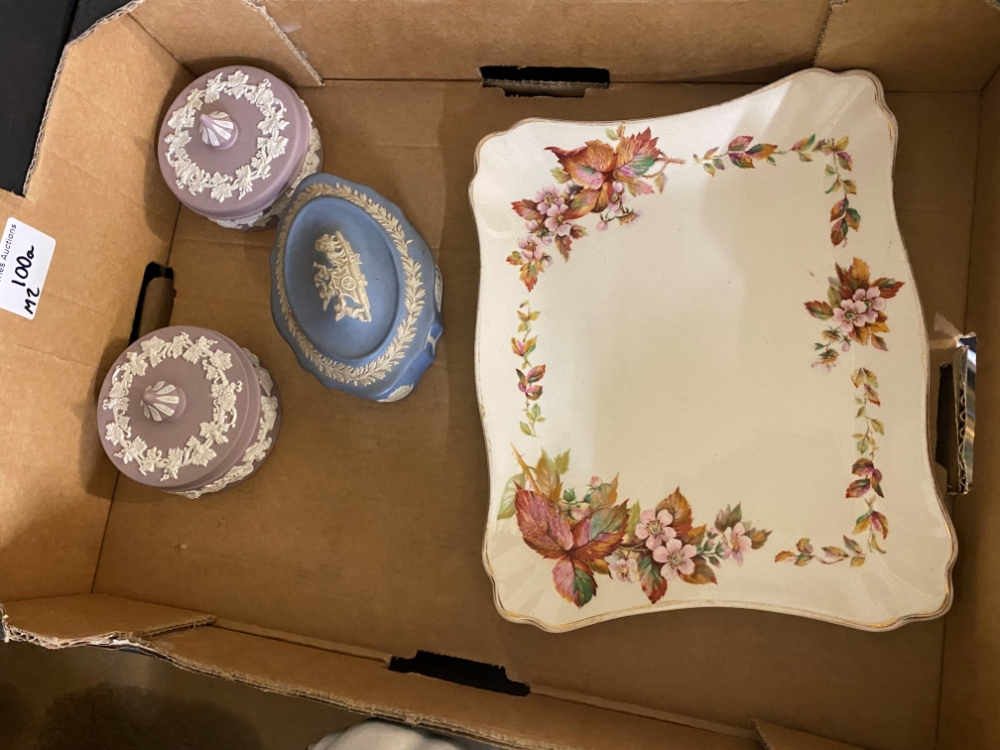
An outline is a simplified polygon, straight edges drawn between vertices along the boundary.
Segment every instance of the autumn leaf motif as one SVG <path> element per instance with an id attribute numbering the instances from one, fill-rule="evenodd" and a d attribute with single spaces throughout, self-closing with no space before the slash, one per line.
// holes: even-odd
<path id="1" fill-rule="evenodd" d="M 632 199 L 663 191 L 666 183 L 665 168 L 671 164 L 683 164 L 685 160 L 668 157 L 657 145 L 658 140 L 647 127 L 643 132 L 626 135 L 624 125 L 616 129 L 606 128 L 605 133 L 610 143 L 594 138 L 578 148 L 568 149 L 552 146 L 545 149 L 553 154 L 560 164 L 551 171 L 557 184 L 539 190 L 534 197 L 512 202 L 511 207 L 524 222 L 529 235 L 518 242 L 520 249 L 508 255 L 507 262 L 518 268 L 521 281 L 529 292 L 537 285 L 540 276 L 553 262 L 547 248 L 554 247 L 565 260 L 569 260 L 575 242 L 587 236 L 589 231 L 579 221 L 588 215 L 597 214 L 596 230 L 605 231 L 612 223 L 627 227 L 639 219 L 639 212 L 631 206 Z"/>
<path id="2" fill-rule="evenodd" d="M 727 159 L 730 164 L 740 169 L 755 169 L 755 162 L 765 161 L 771 165 L 776 165 L 775 154 L 781 155 L 786 152 L 780 152 L 775 144 L 759 143 L 752 145 L 754 137 L 747 135 L 737 137 L 730 141 L 726 150 L 720 153 L 721 149 L 717 147 L 708 150 L 701 156 L 694 154 L 693 159 L 695 163 L 700 163 L 709 175 L 714 176 L 717 172 L 725 169 Z"/>
<path id="3" fill-rule="evenodd" d="M 497 519 L 501 521 L 515 515 L 524 544 L 546 559 L 555 561 L 552 572 L 554 587 L 565 600 L 581 608 L 597 594 L 600 575 L 631 585 L 637 583 L 651 604 L 662 600 L 672 582 L 699 585 L 718 583 L 715 569 L 728 562 L 741 566 L 744 555 L 763 546 L 772 532 L 758 529 L 743 517 L 740 504 L 718 512 L 714 526 L 694 526 L 692 506 L 678 488 L 651 509 L 643 511 L 639 504 L 619 500 L 619 477 L 606 482 L 595 476 L 583 493 L 563 486 L 562 476 L 569 470 L 569 452 L 551 457 L 544 449 L 533 467 L 514 449 L 521 471 L 508 481 Z"/>
<path id="4" fill-rule="evenodd" d="M 694 164 L 700 164 L 711 177 L 724 170 L 727 163 L 739 169 L 754 169 L 757 162 L 764 161 L 771 165 L 778 164 L 775 158 L 795 154 L 801 162 L 813 162 L 816 157 L 826 158 L 825 174 L 835 179 L 824 192 L 840 195 L 830 212 L 830 239 L 834 246 L 846 245 L 848 232 L 860 230 L 861 215 L 851 204 L 849 196 L 857 194 L 856 183 L 844 174 L 853 171 L 853 157 L 846 151 L 849 141 L 848 137 L 824 139 L 818 140 L 813 134 L 796 142 L 787 150 L 780 150 L 776 145 L 764 143 L 753 144 L 754 138 L 748 135 L 739 136 L 730 141 L 724 152 L 718 146 L 710 149 L 702 155 L 693 154 Z"/>
<path id="5" fill-rule="evenodd" d="M 532 310 L 529 302 L 525 301 L 518 308 L 518 334 L 510 339 L 512 352 L 521 359 L 521 366 L 515 369 L 518 380 L 518 388 L 525 397 L 525 405 L 523 409 L 524 419 L 519 425 L 521 433 L 533 437 L 537 437 L 536 426 L 545 421 L 538 400 L 542 397 L 543 387 L 539 384 L 546 371 L 545 365 L 533 366 L 530 359 L 536 350 L 538 337 L 531 335 L 534 322 L 540 317 L 540 312 Z"/>
<path id="6" fill-rule="evenodd" d="M 853 170 L 853 158 L 846 150 L 849 143 L 848 136 L 837 139 L 823 139 L 814 143 L 811 147 L 811 151 L 816 151 L 828 157 L 829 161 L 825 168 L 825 174 L 835 179 L 827 189 L 827 193 L 841 193 L 843 197 L 836 202 L 831 210 L 830 219 L 831 224 L 830 233 L 831 243 L 835 246 L 846 245 L 849 231 L 859 231 L 861 218 L 859 212 L 851 206 L 849 196 L 857 193 L 855 182 L 843 174 Z"/>
<path id="7" fill-rule="evenodd" d="M 868 552 L 887 553 L 879 544 L 879 538 L 885 542 L 889 532 L 888 518 L 875 507 L 877 501 L 885 496 L 882 484 L 883 475 L 876 465 L 879 436 L 884 435 L 884 424 L 870 412 L 880 406 L 878 377 L 871 370 L 862 367 L 852 371 L 851 382 L 855 389 L 856 419 L 864 426 L 852 436 L 858 455 L 851 468 L 852 477 L 843 497 L 853 500 L 863 500 L 866 510 L 856 521 L 851 535 L 867 534 Z M 783 550 L 776 554 L 774 562 L 791 562 L 800 567 L 817 560 L 823 564 L 835 564 L 849 559 L 851 568 L 863 567 L 867 558 L 856 539 L 843 535 L 844 548 L 835 545 L 823 546 L 821 555 L 816 554 L 808 538 L 800 539 L 795 551 Z M 868 280 L 867 267 L 855 262 L 849 270 L 839 269 L 843 283 L 857 285 L 860 289 Z"/>
<path id="8" fill-rule="evenodd" d="M 560 163 L 550 171 L 558 186 L 543 188 L 533 197 L 512 202 L 512 208 L 525 222 L 529 236 L 518 241 L 521 249 L 508 255 L 507 262 L 519 268 L 521 281 L 530 293 L 540 276 L 552 263 L 552 258 L 543 247 L 552 245 L 568 261 L 575 241 L 587 236 L 587 230 L 578 221 L 592 212 L 598 215 L 596 230 L 604 231 L 613 223 L 628 227 L 639 218 L 639 212 L 629 205 L 630 199 L 663 191 L 666 183 L 665 167 L 672 164 L 684 164 L 685 160 L 666 156 L 650 129 L 627 135 L 623 125 L 603 131 L 609 142 L 593 139 L 574 149 L 547 147 Z M 831 241 L 835 246 L 846 245 L 848 232 L 860 230 L 861 215 L 849 200 L 857 191 L 856 183 L 846 175 L 853 171 L 853 158 L 847 151 L 848 137 L 819 139 L 813 134 L 796 142 L 787 151 L 767 142 L 754 142 L 754 136 L 742 135 L 734 137 L 724 149 L 716 145 L 701 154 L 693 154 L 693 163 L 700 166 L 712 177 L 728 165 L 742 170 L 755 169 L 759 162 L 777 166 L 777 158 L 795 154 L 801 162 L 812 162 L 818 157 L 826 159 L 825 174 L 835 179 L 825 191 L 838 196 L 829 216 Z M 824 353 L 827 364 L 836 359 Z"/>
<path id="9" fill-rule="evenodd" d="M 580 608 L 596 594 L 597 585 L 591 563 L 600 563 L 618 547 L 624 535 L 628 512 L 624 505 L 604 508 L 573 523 L 548 499 L 534 492 L 521 489 L 517 493 L 515 508 L 519 528 L 526 544 L 543 557 L 557 560 L 552 575 L 557 590 L 563 598 Z"/>
<path id="10" fill-rule="evenodd" d="M 638 560 L 639 581 L 643 592 L 651 603 L 655 604 L 666 594 L 668 583 L 661 573 L 662 566 L 656 563 L 650 554 L 642 554 Z"/>
<path id="11" fill-rule="evenodd" d="M 601 213 L 613 203 L 616 183 L 621 183 L 634 196 L 653 193 L 653 187 L 642 179 L 659 162 L 664 160 L 664 154 L 657 146 L 658 139 L 651 134 L 649 127 L 640 133 L 618 138 L 614 147 L 598 140 L 588 141 L 585 146 L 570 151 L 551 146 L 546 149 L 554 154 L 572 183 L 581 188 L 574 195 L 570 204 L 570 218 L 578 218 L 588 213 Z"/>
<path id="12" fill-rule="evenodd" d="M 689 503 L 678 487 L 675 491 L 662 500 L 656 507 L 656 511 L 666 510 L 670 513 L 673 519 L 671 526 L 678 536 L 684 537 L 691 531 L 693 514 Z"/>
<path id="13" fill-rule="evenodd" d="M 597 583 L 590 567 L 584 562 L 573 557 L 565 556 L 556 563 L 552 574 L 556 589 L 566 600 L 578 607 L 582 607 L 590 601 L 597 592 Z"/>
<path id="14" fill-rule="evenodd" d="M 845 268 L 835 263 L 836 278 L 832 279 L 827 292 L 827 300 L 815 300 L 804 303 L 807 313 L 820 320 L 829 321 L 833 324 L 822 332 L 821 341 L 813 345 L 818 357 L 812 366 L 821 366 L 828 372 L 835 365 L 840 353 L 849 351 L 854 343 L 863 346 L 869 345 L 885 352 L 888 348 L 884 335 L 888 333 L 887 301 L 895 297 L 905 283 L 883 276 L 872 281 L 868 264 L 859 258 L 854 258 L 850 266 Z"/>
<path id="15" fill-rule="evenodd" d="M 880 497 L 884 497 L 881 487 L 882 474 L 874 465 L 870 458 L 862 457 L 857 460 L 852 468 L 852 473 L 860 478 L 851 484 L 852 487 L 862 481 L 863 490 L 859 492 L 853 493 L 849 487 L 846 497 L 861 497 L 870 489 L 876 492 Z"/>
<path id="16" fill-rule="evenodd" d="M 519 383 L 519 390 L 530 400 L 537 400 L 542 394 L 542 386 L 538 384 L 544 375 L 546 370 L 546 365 L 540 365 L 529 369 L 525 372 L 519 369 L 515 370 L 517 374 Z"/>
<path id="17" fill-rule="evenodd" d="M 537 493 L 519 487 L 516 492 L 515 509 L 518 525 L 525 543 L 543 557 L 557 559 L 563 557 L 573 547 L 574 535 L 567 521 L 554 505 Z"/>

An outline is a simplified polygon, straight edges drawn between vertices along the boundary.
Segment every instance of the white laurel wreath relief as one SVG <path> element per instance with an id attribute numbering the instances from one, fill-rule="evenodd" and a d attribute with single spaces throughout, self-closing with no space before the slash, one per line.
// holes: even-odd
<path id="1" fill-rule="evenodd" d="M 277 397 L 271 395 L 273 384 L 270 374 L 260 363 L 258 357 L 248 350 L 243 348 L 254 368 L 262 392 L 261 403 L 261 413 L 256 440 L 246 450 L 243 457 L 243 463 L 235 465 L 223 477 L 196 490 L 175 493 L 194 500 L 205 494 L 218 491 L 249 476 L 255 469 L 254 464 L 261 462 L 266 458 L 273 442 L 272 431 L 276 422 L 278 406 Z"/>
<path id="2" fill-rule="evenodd" d="M 142 352 L 128 352 L 126 361 L 114 370 L 109 396 L 103 403 L 103 409 L 113 411 L 113 419 L 107 426 L 104 438 L 114 446 L 122 446 L 116 454 L 126 464 L 135 460 L 142 476 L 162 469 L 160 480 L 177 479 L 181 468 L 192 465 L 206 466 L 217 456 L 213 446 L 228 443 L 227 433 L 237 422 L 236 395 L 244 388 L 241 381 L 229 381 L 224 372 L 232 367 L 231 354 L 211 347 L 218 343 L 203 336 L 193 343 L 187 333 L 180 333 L 169 342 L 154 336 L 141 343 Z M 190 436 L 184 445 L 165 449 L 149 445 L 140 437 L 133 438 L 128 414 L 130 389 L 135 376 L 145 376 L 147 369 L 153 369 L 168 358 L 183 360 L 202 367 L 213 397 L 213 421 L 200 423 L 200 436 Z"/>
<path id="3" fill-rule="evenodd" d="M 421 265 L 409 252 L 409 240 L 398 219 L 370 197 L 360 191 L 339 183 L 331 186 L 320 181 L 308 186 L 295 198 L 279 228 L 276 244 L 275 280 L 281 312 L 287 328 L 301 351 L 323 376 L 340 382 L 366 386 L 383 379 L 403 359 L 410 344 L 415 338 L 420 315 L 424 307 L 425 291 L 421 277 Z M 286 288 L 284 272 L 284 256 L 289 232 L 296 215 L 309 201 L 318 196 L 332 196 L 356 205 L 377 221 L 390 237 L 397 251 L 405 275 L 404 302 L 406 313 L 389 345 L 376 359 L 357 367 L 336 361 L 324 355 L 315 347 L 302 330 L 292 312 Z"/>
<path id="4" fill-rule="evenodd" d="M 250 193 L 256 180 L 266 180 L 270 175 L 270 163 L 284 153 L 289 139 L 280 134 L 290 123 L 285 117 L 287 110 L 285 104 L 275 96 L 269 79 L 265 78 L 257 84 L 247 83 L 249 77 L 238 69 L 222 81 L 222 72 L 206 81 L 204 88 L 191 89 L 185 105 L 172 113 L 166 125 L 174 131 L 164 138 L 167 144 L 166 161 L 175 171 L 177 186 L 196 195 L 210 188 L 212 198 L 221 203 L 238 191 L 238 200 Z M 263 136 L 257 136 L 257 149 L 250 162 L 237 168 L 233 174 L 208 173 L 191 160 L 185 148 L 192 138 L 190 129 L 194 127 L 196 116 L 203 106 L 217 101 L 222 95 L 245 100 L 257 106 L 263 117 L 257 127 Z"/>

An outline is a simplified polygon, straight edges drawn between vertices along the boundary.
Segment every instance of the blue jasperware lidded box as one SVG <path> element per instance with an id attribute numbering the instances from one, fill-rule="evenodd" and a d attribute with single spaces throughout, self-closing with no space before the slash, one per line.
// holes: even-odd
<path id="1" fill-rule="evenodd" d="M 369 188 L 320 172 L 300 182 L 279 225 L 272 255 L 272 313 L 276 326 L 295 353 L 302 367 L 328 387 L 380 402 L 396 401 L 408 395 L 433 360 L 443 328 L 441 310 L 442 280 L 428 247 L 397 207 Z"/>

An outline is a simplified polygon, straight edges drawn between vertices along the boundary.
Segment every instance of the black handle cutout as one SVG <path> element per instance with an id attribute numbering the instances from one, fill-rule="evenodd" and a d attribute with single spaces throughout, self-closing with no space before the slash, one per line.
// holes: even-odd
<path id="1" fill-rule="evenodd" d="M 155 301 L 156 309 L 147 309 L 147 291 L 152 281 L 156 279 L 164 279 L 171 283 L 174 277 L 172 268 L 152 262 L 146 266 L 133 320 L 132 328 L 129 340 L 130 344 L 137 340 L 144 331 L 142 332 L 144 319 L 148 322 L 145 328 L 149 329 L 152 324 L 154 328 L 161 327 L 157 322 L 165 324 L 164 320 L 169 321 L 173 298 L 172 289 L 169 295 L 158 295 Z"/>
<path id="2" fill-rule="evenodd" d="M 507 96 L 538 96 L 583 97 L 588 88 L 608 88 L 610 84 L 609 70 L 597 68 L 551 67 L 482 66 L 480 70 L 484 87 L 502 88 Z"/>
<path id="3" fill-rule="evenodd" d="M 515 696 L 527 696 L 530 692 L 529 685 L 510 680 L 507 676 L 504 668 L 455 657 L 445 656 L 419 650 L 414 658 L 392 657 L 388 670 L 400 673 L 412 673 L 443 680 L 462 685 Z"/>

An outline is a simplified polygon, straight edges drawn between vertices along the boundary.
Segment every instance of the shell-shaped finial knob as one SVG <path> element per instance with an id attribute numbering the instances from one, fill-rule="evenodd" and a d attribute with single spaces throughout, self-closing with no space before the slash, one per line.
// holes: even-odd
<path id="1" fill-rule="evenodd" d="M 146 387 L 141 397 L 142 411 L 144 416 L 154 422 L 170 422 L 181 416 L 186 405 L 186 395 L 181 389 L 174 385 L 161 381 Z"/>
<path id="2" fill-rule="evenodd" d="M 238 130 L 235 124 L 228 113 L 220 111 L 216 111 L 209 113 L 201 113 L 198 118 L 202 141 L 211 148 L 224 149 L 230 147 L 235 142 Z"/>

